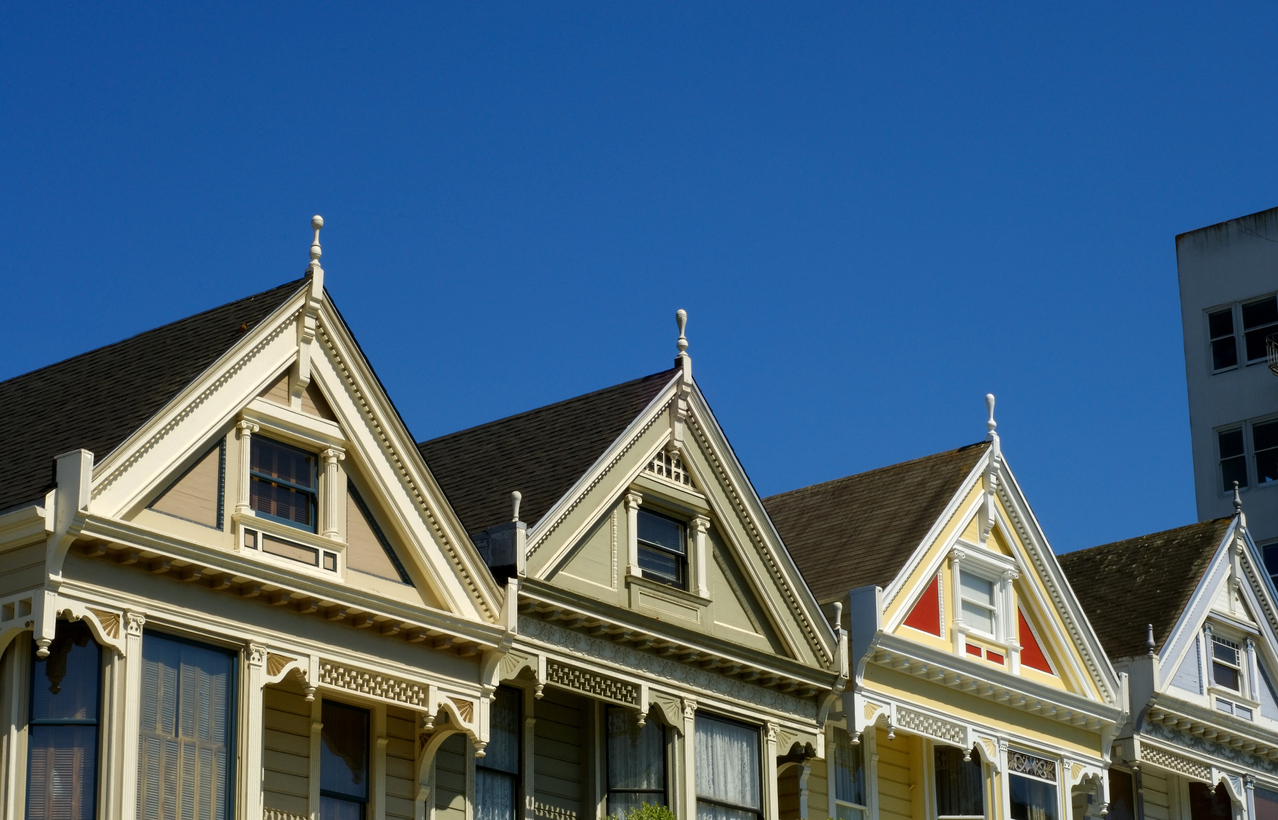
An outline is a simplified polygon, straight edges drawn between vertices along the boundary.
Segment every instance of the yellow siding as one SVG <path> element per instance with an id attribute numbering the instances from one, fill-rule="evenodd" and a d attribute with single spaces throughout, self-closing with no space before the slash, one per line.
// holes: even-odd
<path id="1" fill-rule="evenodd" d="M 829 815 L 829 791 L 826 762 L 822 760 L 812 760 L 811 773 L 808 780 L 808 817 L 812 820 L 825 820 Z M 830 749 L 827 745 L 827 754 Z"/>
<path id="2" fill-rule="evenodd" d="M 919 752 L 911 747 L 919 744 L 917 739 L 904 734 L 897 735 L 894 740 L 888 740 L 887 733 L 882 729 L 877 729 L 876 741 L 879 817 L 883 820 L 912 820 L 916 815 L 916 808 L 921 807 L 921 795 L 916 795 L 914 786 L 921 778 L 921 772 L 914 771 Z"/>
<path id="3" fill-rule="evenodd" d="M 465 820 L 466 814 L 465 802 L 466 796 L 466 740 L 461 734 L 455 734 L 443 742 L 435 757 L 435 781 L 434 786 L 435 820 Z"/>
<path id="4" fill-rule="evenodd" d="M 797 820 L 800 816 L 800 800 L 799 787 L 800 767 L 796 765 L 789 765 L 784 770 L 779 772 L 777 785 L 779 816 L 780 820 Z"/>
<path id="5" fill-rule="evenodd" d="M 586 770 L 583 745 L 588 725 L 582 699 L 567 692 L 547 687 L 543 699 L 535 702 L 534 715 L 536 719 L 534 733 L 534 786 L 537 817 L 548 816 L 540 807 L 544 805 L 553 810 L 552 816 L 582 816 L 584 783 Z"/>
<path id="6" fill-rule="evenodd" d="M 912 590 L 921 583 L 924 575 L 930 576 L 928 565 L 937 550 L 943 545 L 948 543 L 964 519 L 960 518 L 981 492 L 979 483 L 973 485 L 964 499 L 958 507 L 957 513 L 946 522 L 937 541 L 929 547 L 928 554 L 914 566 L 908 579 L 901 590 Z M 910 605 L 911 601 L 904 595 L 898 594 L 894 600 L 885 602 L 884 621 L 892 621 L 903 607 Z M 952 599 L 946 597 L 947 602 Z"/>
<path id="7" fill-rule="evenodd" d="M 306 702 L 303 694 L 268 685 L 263 691 L 264 703 L 263 804 L 266 808 L 303 816 L 308 816 L 310 732 L 311 704 Z"/>
<path id="8" fill-rule="evenodd" d="M 387 735 L 385 793 L 386 817 L 412 820 L 415 816 L 416 774 L 415 765 L 415 719 L 413 714 L 407 710 L 391 707 L 387 709 L 386 731 Z"/>

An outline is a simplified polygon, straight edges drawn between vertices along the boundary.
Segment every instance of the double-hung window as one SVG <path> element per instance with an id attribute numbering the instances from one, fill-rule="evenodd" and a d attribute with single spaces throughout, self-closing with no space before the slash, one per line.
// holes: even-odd
<path id="1" fill-rule="evenodd" d="M 1060 820 L 1058 791 L 1057 766 L 1056 762 L 1020 752 L 1013 751 L 1008 754 L 1009 764 L 1008 784 L 1010 800 L 1010 820 Z"/>
<path id="2" fill-rule="evenodd" d="M 259 436 L 253 436 L 251 440 L 250 485 L 250 506 L 258 516 L 311 532 L 316 532 L 317 508 L 317 457 L 312 453 Z"/>
<path id="3" fill-rule="evenodd" d="M 1239 644 L 1213 633 L 1211 652 L 1212 681 L 1215 686 L 1239 693 L 1243 692 L 1243 673 L 1242 656 Z"/>
<path id="4" fill-rule="evenodd" d="M 369 791 L 369 742 L 370 714 L 365 709 L 325 700 L 322 705 L 322 720 L 320 774 L 320 820 L 365 820 Z"/>
<path id="5" fill-rule="evenodd" d="M 1278 481 L 1278 420 L 1269 419 L 1262 421 L 1253 421 L 1237 426 L 1217 431 L 1217 438 L 1222 490 L 1227 493 L 1232 492 L 1234 481 L 1243 489 L 1254 481 L 1258 486 Z M 1254 465 L 1254 475 L 1248 467 Z"/>
<path id="6" fill-rule="evenodd" d="M 141 727 L 139 757 L 139 816 L 154 820 L 232 820 L 234 803 L 232 776 L 235 764 L 234 737 L 236 654 L 147 631 L 142 643 Z"/>
<path id="7" fill-rule="evenodd" d="M 638 561 L 644 577 L 655 581 L 682 589 L 687 587 L 687 562 L 686 529 L 681 522 L 640 508 L 638 512 Z"/>
<path id="8" fill-rule="evenodd" d="M 760 820 L 762 803 L 760 733 L 758 728 L 705 714 L 697 714 L 695 724 L 695 758 L 697 805 L 697 820 Z"/>
<path id="9" fill-rule="evenodd" d="M 1221 371 L 1235 367 L 1238 363 L 1237 344 L 1234 330 L 1233 305 L 1222 309 L 1208 313 L 1208 322 L 1213 371 Z"/>
<path id="10" fill-rule="evenodd" d="M 997 610 L 995 584 L 992 580 L 965 570 L 960 570 L 960 596 L 963 622 L 968 628 L 997 638 Z"/>
<path id="11" fill-rule="evenodd" d="M 27 816 L 28 820 L 88 820 L 96 815 L 96 786 L 100 684 L 102 673 L 101 652 L 86 623 L 59 621 L 48 657 L 33 661 L 29 729 Z"/>
<path id="12" fill-rule="evenodd" d="M 474 820 L 514 820 L 519 796 L 520 734 L 520 691 L 507 687 L 498 687 L 490 711 L 490 740 L 485 749 L 485 756 L 476 760 L 475 804 Z"/>
<path id="13" fill-rule="evenodd" d="M 834 732 L 833 755 L 833 765 L 835 812 L 835 820 L 865 820 L 868 816 L 868 807 L 866 802 L 865 779 L 862 750 L 862 746 L 853 743 L 849 733 L 837 728 Z"/>
<path id="14" fill-rule="evenodd" d="M 609 817 L 625 817 L 631 809 L 638 808 L 644 804 L 666 805 L 666 739 L 664 727 L 651 720 L 640 728 L 633 712 L 610 706 L 607 711 L 607 809 Z"/>
<path id="15" fill-rule="evenodd" d="M 977 756 L 969 754 L 966 761 L 964 751 L 948 746 L 937 746 L 934 750 L 934 764 L 936 811 L 938 820 L 967 820 L 971 818 L 984 820 L 984 778 L 982 764 Z"/>
<path id="16" fill-rule="evenodd" d="M 1256 785 L 1253 790 L 1255 812 L 1252 820 L 1278 820 L 1278 792 Z M 1124 817 L 1118 820 L 1125 820 Z"/>
<path id="17" fill-rule="evenodd" d="M 1278 299 L 1272 295 L 1254 301 L 1242 304 L 1241 309 L 1246 360 L 1250 363 L 1267 360 L 1267 352 L 1266 341 L 1267 337 L 1278 332 Z"/>
<path id="18" fill-rule="evenodd" d="M 1240 428 L 1218 431 L 1218 442 L 1223 491 L 1232 491 L 1235 481 L 1241 489 L 1248 486 L 1248 471 L 1243 430 Z"/>

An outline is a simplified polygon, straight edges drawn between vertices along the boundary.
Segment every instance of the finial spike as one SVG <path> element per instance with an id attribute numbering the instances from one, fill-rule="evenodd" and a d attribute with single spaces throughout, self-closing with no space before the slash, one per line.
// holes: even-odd
<path id="1" fill-rule="evenodd" d="M 1147 631 L 1146 644 L 1147 654 L 1151 656 L 1154 655 L 1156 646 L 1152 624 L 1147 624 Z"/>
<path id="2" fill-rule="evenodd" d="M 987 430 L 989 436 L 994 436 L 997 424 L 994 418 L 995 398 L 994 394 L 988 393 L 985 398 L 988 413 Z"/>
<path id="3" fill-rule="evenodd" d="M 1233 505 L 1235 514 L 1241 513 L 1242 508 L 1242 504 L 1240 495 L 1239 482 L 1235 480 L 1233 483 Z"/>
<path id="4" fill-rule="evenodd" d="M 320 242 L 320 232 L 324 224 L 323 218 L 319 215 L 315 215 L 312 219 L 311 223 L 315 233 L 313 243 L 310 249 L 311 267 L 319 267 L 319 260 L 322 254 Z"/>
<path id="5" fill-rule="evenodd" d="M 679 336 L 677 342 L 677 347 L 679 352 L 678 356 L 687 356 L 686 352 L 688 348 L 688 342 L 685 335 L 687 320 L 687 314 L 685 310 L 679 309 L 676 313 L 676 320 L 679 332 Z"/>
<path id="6" fill-rule="evenodd" d="M 839 602 L 834 602 L 834 621 L 833 626 L 837 631 L 841 626 L 843 604 Z"/>
<path id="7" fill-rule="evenodd" d="M 519 522 L 520 518 L 520 507 L 522 496 L 519 491 L 512 491 L 511 496 L 513 511 L 513 515 L 512 522 Z"/>

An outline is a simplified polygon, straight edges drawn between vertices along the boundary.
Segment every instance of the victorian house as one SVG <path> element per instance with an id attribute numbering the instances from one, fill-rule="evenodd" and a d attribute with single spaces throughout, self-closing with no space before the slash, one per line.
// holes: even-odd
<path id="1" fill-rule="evenodd" d="M 770 497 L 764 504 L 817 598 L 850 629 L 850 681 L 826 728 L 828 753 L 823 760 L 804 761 L 809 792 L 809 816 L 856 820 L 872 818 L 1042 820 L 1103 813 L 1110 798 L 1106 772 L 1113 741 L 1126 718 L 1126 678 L 1112 669 L 1002 453 L 989 396 L 989 433 L 985 442 Z"/>
<path id="2" fill-rule="evenodd" d="M 1268 820 L 1278 817 L 1278 653 L 1278 612 L 1238 500 L 1235 515 L 1063 555 L 1060 560 L 1115 666 L 1130 676 L 1131 717 L 1118 736 L 1110 774 L 1111 820 L 1140 817 L 1162 820 Z"/>

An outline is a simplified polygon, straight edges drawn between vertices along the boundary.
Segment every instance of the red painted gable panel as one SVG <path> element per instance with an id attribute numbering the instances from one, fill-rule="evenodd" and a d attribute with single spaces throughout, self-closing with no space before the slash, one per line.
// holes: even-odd
<path id="1" fill-rule="evenodd" d="M 904 625 L 937 636 L 941 636 L 939 590 L 939 577 L 934 576 L 932 581 L 917 602 L 905 620 Z"/>
<path id="2" fill-rule="evenodd" d="M 1018 608 L 1019 623 L 1018 628 L 1018 635 L 1021 646 L 1020 661 L 1022 665 L 1050 674 L 1054 674 L 1050 664 L 1030 628 L 1023 612 Z"/>

